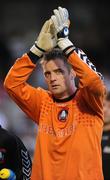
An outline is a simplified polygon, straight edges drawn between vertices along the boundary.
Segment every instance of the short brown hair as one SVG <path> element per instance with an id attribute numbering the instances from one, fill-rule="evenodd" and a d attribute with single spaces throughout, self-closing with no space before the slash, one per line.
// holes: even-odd
<path id="1" fill-rule="evenodd" d="M 48 61 L 47 62 L 51 60 L 55 60 L 58 59 L 62 60 L 70 72 L 72 66 L 70 66 L 72 65 L 68 63 L 67 58 L 61 49 L 57 48 L 55 48 L 53 49 L 48 51 L 44 53 L 40 63 L 42 65 L 44 61 Z"/>

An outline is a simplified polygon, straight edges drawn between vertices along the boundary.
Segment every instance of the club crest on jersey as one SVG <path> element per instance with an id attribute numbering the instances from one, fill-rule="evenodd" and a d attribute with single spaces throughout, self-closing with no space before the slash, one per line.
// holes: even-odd
<path id="1" fill-rule="evenodd" d="M 68 112 L 68 111 L 64 109 L 60 111 L 58 115 L 59 122 L 60 121 L 65 122 L 67 118 Z"/>

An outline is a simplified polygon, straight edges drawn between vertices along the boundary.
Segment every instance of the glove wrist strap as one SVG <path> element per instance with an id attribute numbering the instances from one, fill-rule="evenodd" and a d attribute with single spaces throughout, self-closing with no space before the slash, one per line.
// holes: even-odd
<path id="1" fill-rule="evenodd" d="M 58 39 L 58 46 L 62 49 L 64 53 L 68 56 L 75 50 L 75 46 L 73 44 L 68 38 L 62 38 Z"/>
<path id="2" fill-rule="evenodd" d="M 58 38 L 63 38 L 68 37 L 69 33 L 69 31 L 68 27 L 64 27 L 62 30 L 57 33 L 57 38 L 60 39 Z"/>
<path id="3" fill-rule="evenodd" d="M 72 44 L 71 46 L 69 46 L 65 49 L 62 51 L 67 55 L 65 56 L 69 57 L 71 53 L 75 50 L 75 48 Z"/>
<path id="4" fill-rule="evenodd" d="M 40 58 L 45 51 L 39 47 L 35 44 L 35 45 L 32 46 L 30 50 L 32 53 L 36 55 Z"/>
<path id="5" fill-rule="evenodd" d="M 41 52 L 45 52 L 45 50 L 41 48 L 35 43 L 35 47 L 41 51 Z"/>

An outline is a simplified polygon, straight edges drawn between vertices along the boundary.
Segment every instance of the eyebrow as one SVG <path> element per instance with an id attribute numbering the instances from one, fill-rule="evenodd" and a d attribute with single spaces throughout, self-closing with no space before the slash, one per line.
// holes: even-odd
<path id="1" fill-rule="evenodd" d="M 49 74 L 50 74 L 50 71 L 46 71 L 45 70 L 44 75 Z"/>
<path id="2" fill-rule="evenodd" d="M 60 68 L 55 69 L 53 70 L 54 72 L 59 71 L 64 72 L 64 70 Z M 50 71 L 45 71 L 44 74 L 50 73 Z"/>

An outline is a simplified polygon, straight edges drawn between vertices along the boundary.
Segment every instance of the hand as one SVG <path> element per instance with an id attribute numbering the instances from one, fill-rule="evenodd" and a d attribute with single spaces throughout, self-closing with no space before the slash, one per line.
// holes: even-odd
<path id="1" fill-rule="evenodd" d="M 54 15 L 51 16 L 51 19 L 54 25 L 54 30 L 57 35 L 57 43 L 60 48 L 67 54 L 65 55 L 69 55 L 75 48 L 73 44 L 68 38 L 69 32 L 69 28 L 70 24 L 69 15 L 67 9 L 65 8 L 58 7 L 58 9 L 56 9 L 52 12 L 54 12 Z"/>
<path id="2" fill-rule="evenodd" d="M 16 180 L 16 176 L 14 172 L 12 170 L 5 168 L 1 170 L 0 171 L 0 178 L 3 179 L 12 180 Z"/>
<path id="3" fill-rule="evenodd" d="M 59 38 L 63 38 L 68 36 L 69 32 L 69 27 L 70 23 L 69 16 L 68 12 L 66 8 L 58 7 L 58 9 L 54 9 L 54 11 L 53 9 L 54 15 L 51 16 L 51 18 L 53 22 L 56 32 L 56 33 L 58 37 Z"/>
<path id="4" fill-rule="evenodd" d="M 42 56 L 43 52 L 53 49 L 56 45 L 56 39 L 54 33 L 54 29 L 53 24 L 51 19 L 47 21 L 46 21 L 43 26 L 37 39 L 35 42 L 35 46 L 34 44 L 30 50 L 31 52 L 40 57 Z"/>

